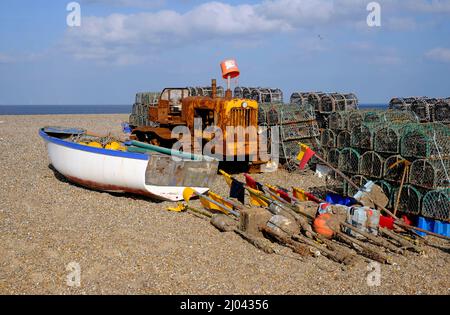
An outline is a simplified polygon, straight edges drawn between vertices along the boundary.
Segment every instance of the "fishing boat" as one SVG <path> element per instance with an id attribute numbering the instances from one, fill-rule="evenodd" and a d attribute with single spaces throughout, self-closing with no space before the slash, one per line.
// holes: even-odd
<path id="1" fill-rule="evenodd" d="M 218 161 L 210 157 L 196 156 L 181 152 L 137 142 L 125 143 L 125 150 L 114 150 L 91 146 L 75 141 L 79 137 L 87 134 L 85 130 L 73 128 L 49 127 L 39 129 L 39 134 L 46 143 L 50 162 L 56 170 L 71 182 L 96 190 L 118 193 L 129 193 L 141 195 L 164 201 L 178 201 L 183 199 L 183 192 L 186 187 L 191 187 L 201 194 L 207 192 L 216 177 L 218 166 Z"/>

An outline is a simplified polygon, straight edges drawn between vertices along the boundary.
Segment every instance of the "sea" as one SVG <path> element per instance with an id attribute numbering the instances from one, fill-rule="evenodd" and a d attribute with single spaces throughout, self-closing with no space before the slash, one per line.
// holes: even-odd
<path id="1" fill-rule="evenodd" d="M 77 114 L 129 114 L 132 109 L 132 105 L 0 105 L 0 115 L 55 115 L 62 114 L 60 115 Z M 383 110 L 388 108 L 388 104 L 360 104 L 360 109 L 365 110 Z"/>

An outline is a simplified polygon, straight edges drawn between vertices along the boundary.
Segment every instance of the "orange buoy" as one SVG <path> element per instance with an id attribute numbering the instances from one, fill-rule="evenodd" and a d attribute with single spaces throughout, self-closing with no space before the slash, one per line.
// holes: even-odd
<path id="1" fill-rule="evenodd" d="M 240 71 L 235 60 L 233 59 L 229 59 L 227 60 L 226 60 L 221 63 L 221 67 L 223 79 L 228 79 L 228 78 L 232 79 L 237 77 L 240 75 Z"/>
<path id="2" fill-rule="evenodd" d="M 328 213 L 327 213 L 319 215 L 314 221 L 313 226 L 315 232 L 329 239 L 333 238 L 334 232 L 330 227 L 328 223 L 332 218 L 332 214 Z"/>

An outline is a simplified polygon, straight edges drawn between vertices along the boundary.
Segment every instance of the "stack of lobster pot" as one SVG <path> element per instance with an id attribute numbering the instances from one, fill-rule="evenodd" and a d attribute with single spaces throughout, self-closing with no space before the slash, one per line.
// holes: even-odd
<path id="1" fill-rule="evenodd" d="M 351 93 L 344 94 L 340 93 L 307 92 L 296 92 L 291 95 L 291 103 L 301 105 L 306 102 L 312 105 L 315 111 L 316 118 L 320 128 L 328 128 L 328 118 L 333 112 L 340 111 L 349 111 L 358 109 L 358 100 L 355 94 Z"/>
<path id="2" fill-rule="evenodd" d="M 420 123 L 438 122 L 449 125 L 450 123 L 450 98 L 444 99 L 422 97 L 410 97 L 406 98 L 394 98 L 390 101 L 389 108 L 394 109 L 406 111 L 411 111 L 415 113 L 419 119 Z"/>
<path id="3" fill-rule="evenodd" d="M 318 147 L 319 129 L 315 118 L 314 109 L 308 103 L 301 107 L 296 104 L 284 104 L 280 103 L 272 104 L 259 104 L 258 123 L 260 127 L 265 127 L 271 130 L 271 127 L 278 127 L 279 133 L 279 151 L 280 157 L 287 170 L 291 171 L 298 170 L 296 158 L 300 149 L 299 142 L 305 143 L 315 149 Z"/>
<path id="4" fill-rule="evenodd" d="M 280 89 L 276 88 L 246 87 L 241 87 L 239 86 L 234 89 L 234 97 L 244 99 L 251 99 L 255 100 L 260 104 L 268 104 L 283 103 L 283 93 Z"/>
<path id="5" fill-rule="evenodd" d="M 160 93 L 156 92 L 144 92 L 142 93 L 137 93 L 136 96 L 134 105 L 133 105 L 131 114 L 129 120 L 130 125 L 135 126 L 149 126 L 150 122 L 148 118 L 149 108 L 157 106 L 159 101 Z"/>

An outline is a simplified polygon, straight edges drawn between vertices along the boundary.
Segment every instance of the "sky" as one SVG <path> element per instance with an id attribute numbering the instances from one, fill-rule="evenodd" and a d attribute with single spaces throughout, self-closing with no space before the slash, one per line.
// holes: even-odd
<path id="1" fill-rule="evenodd" d="M 70 27 L 67 22 L 69 0 L 1 0 L 0 5 L 0 105 L 56 104 L 97 105 L 131 104 L 137 91 L 159 91 L 166 87 L 207 86 L 212 78 L 217 78 L 223 86 L 219 63 L 228 58 L 236 59 L 242 73 L 235 85 L 281 88 L 286 102 L 294 91 L 354 92 L 362 103 L 387 103 L 392 97 L 415 96 L 450 97 L 450 0 L 379 0 L 381 26 L 369 27 L 367 21 L 369 0 L 254 0 L 232 1 L 169 0 L 78 0 L 81 11 L 80 26 Z"/>

